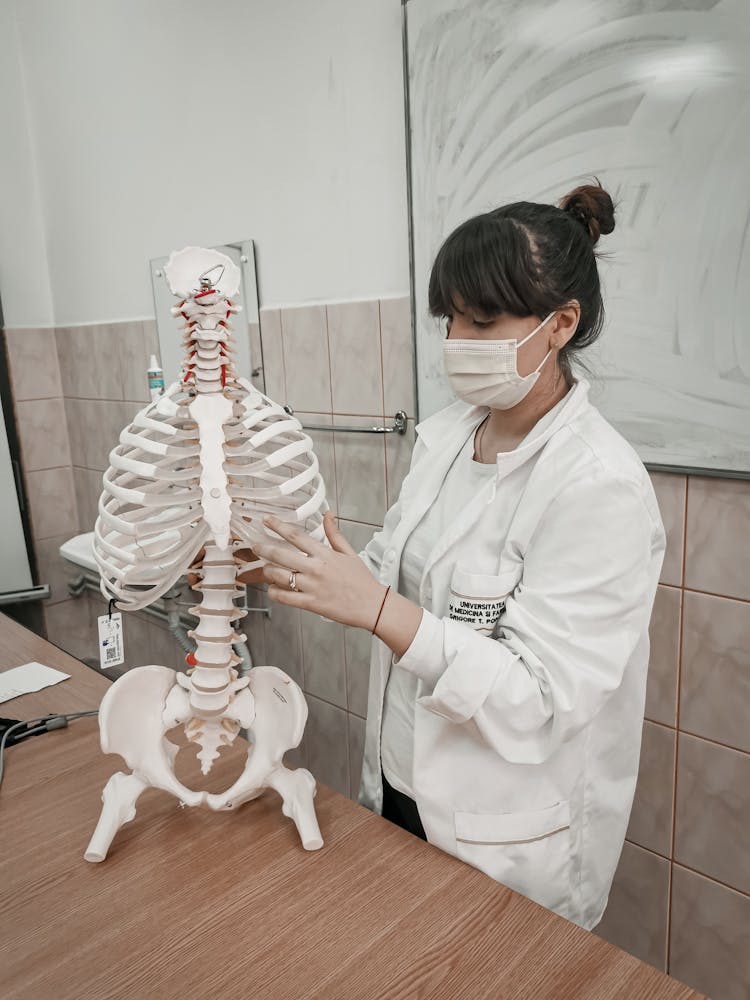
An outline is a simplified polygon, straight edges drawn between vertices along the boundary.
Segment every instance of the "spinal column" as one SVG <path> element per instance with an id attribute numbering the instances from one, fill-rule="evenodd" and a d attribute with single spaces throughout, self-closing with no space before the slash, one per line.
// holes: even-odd
<path id="1" fill-rule="evenodd" d="M 198 617 L 198 628 L 188 633 L 196 641 L 197 649 L 187 660 L 191 667 L 190 702 L 192 708 L 204 718 L 221 714 L 226 710 L 232 693 L 232 683 L 239 676 L 233 668 L 239 661 L 232 649 L 232 642 L 244 641 L 245 637 L 236 634 L 231 623 L 244 615 L 233 603 L 233 599 L 243 594 L 236 584 L 237 567 L 233 558 L 231 530 L 232 506 L 224 464 L 225 425 L 232 417 L 233 403 L 223 395 L 228 379 L 234 381 L 234 370 L 227 351 L 228 317 L 235 309 L 225 297 L 213 289 L 204 289 L 192 299 L 181 302 L 173 311 L 187 319 L 185 342 L 187 353 L 183 381 L 194 384 L 196 396 L 187 409 L 198 427 L 201 498 L 200 502 L 213 544 L 206 544 L 202 581 L 194 587 L 202 593 L 202 603 L 190 611 Z"/>

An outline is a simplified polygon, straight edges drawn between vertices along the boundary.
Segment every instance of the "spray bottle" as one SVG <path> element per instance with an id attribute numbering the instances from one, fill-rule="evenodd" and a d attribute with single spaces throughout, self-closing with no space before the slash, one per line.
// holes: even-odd
<path id="1" fill-rule="evenodd" d="M 156 400 L 164 391 L 165 385 L 163 371 L 155 355 L 151 354 L 150 360 L 147 372 L 149 390 L 152 401 Z"/>

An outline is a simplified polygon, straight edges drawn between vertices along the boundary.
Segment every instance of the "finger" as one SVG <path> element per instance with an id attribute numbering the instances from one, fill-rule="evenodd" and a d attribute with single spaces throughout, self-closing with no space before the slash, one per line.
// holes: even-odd
<path id="1" fill-rule="evenodd" d="M 358 555 L 357 551 L 351 545 L 336 524 L 335 517 L 332 512 L 327 511 L 324 516 L 324 526 L 328 538 L 333 548 L 337 551 L 351 555 Z"/>
<path id="2" fill-rule="evenodd" d="M 312 610 L 312 608 L 308 595 L 298 592 L 287 590 L 271 584 L 268 589 L 268 594 L 269 598 L 279 603 L 299 608 L 303 610 Z"/>
<path id="3" fill-rule="evenodd" d="M 269 563 L 282 567 L 286 567 L 290 570 L 298 570 L 309 569 L 309 561 L 310 557 L 306 555 L 299 549 L 292 546 L 275 543 L 259 543 L 255 545 L 255 553 Z"/>
<path id="4" fill-rule="evenodd" d="M 263 577 L 265 581 L 275 584 L 284 589 L 289 589 L 291 572 L 288 568 L 284 567 L 267 564 L 263 569 Z"/>
<path id="5" fill-rule="evenodd" d="M 283 521 L 272 515 L 268 515 L 263 519 L 263 523 L 296 547 L 309 555 L 324 555 L 325 546 L 313 539 L 308 533 L 296 526 Z M 258 550 L 257 544 L 254 549 Z"/>

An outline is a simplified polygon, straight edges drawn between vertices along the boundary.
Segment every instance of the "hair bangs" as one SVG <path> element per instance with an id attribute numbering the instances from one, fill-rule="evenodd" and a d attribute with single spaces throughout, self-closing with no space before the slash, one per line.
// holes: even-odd
<path id="1" fill-rule="evenodd" d="M 519 316 L 528 315 L 532 312 L 533 291 L 525 277 L 533 263 L 529 259 L 528 246 L 512 220 L 486 214 L 469 219 L 452 232 L 440 248 L 431 271 L 428 292 L 429 312 L 436 317 L 451 315 L 456 309 L 455 296 L 459 296 L 468 307 L 479 311 L 487 317 L 493 317 L 506 312 Z"/>

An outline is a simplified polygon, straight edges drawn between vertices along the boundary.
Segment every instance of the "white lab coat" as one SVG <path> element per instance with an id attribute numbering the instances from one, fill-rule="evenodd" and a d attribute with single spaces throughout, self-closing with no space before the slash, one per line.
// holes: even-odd
<path id="1" fill-rule="evenodd" d="M 426 562 L 420 588 L 423 619 L 411 645 L 399 661 L 377 637 L 372 644 L 364 759 L 358 800 L 370 809 L 382 813 L 380 740 L 384 694 L 390 669 L 408 669 L 419 678 L 415 715 L 413 789 L 428 841 L 589 930 L 601 919 L 624 840 L 637 776 L 649 652 L 648 627 L 665 547 L 665 534 L 649 475 L 633 449 L 588 400 L 588 382 L 579 379 L 550 424 L 510 453 L 498 453 L 496 474 L 437 543 Z M 397 587 L 403 544 L 430 505 L 437 502 L 445 472 L 488 410 L 459 400 L 415 426 L 417 438 L 400 495 L 360 557 L 381 581 Z"/>

